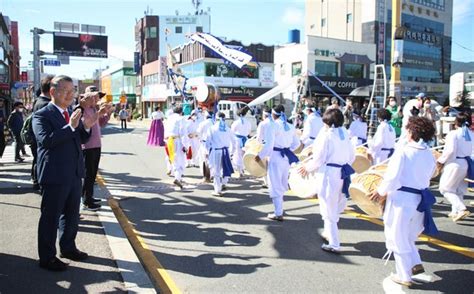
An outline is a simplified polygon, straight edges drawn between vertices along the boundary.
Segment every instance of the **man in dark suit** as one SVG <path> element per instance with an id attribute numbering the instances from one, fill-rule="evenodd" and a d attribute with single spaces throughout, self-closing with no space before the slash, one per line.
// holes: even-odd
<path id="1" fill-rule="evenodd" d="M 41 92 L 35 100 L 33 104 L 32 114 L 46 106 L 50 103 L 51 99 L 50 94 L 50 83 L 54 76 L 55 75 L 48 75 L 41 80 Z M 36 168 L 37 162 L 37 144 L 35 138 L 30 146 L 33 157 L 31 172 L 31 177 L 33 184 L 33 190 L 40 190 L 39 184 L 38 184 Z"/>
<path id="2" fill-rule="evenodd" d="M 52 79 L 50 85 L 51 103 L 35 113 L 33 117 L 33 129 L 38 147 L 37 170 L 38 181 L 41 186 L 42 194 L 41 213 L 38 232 L 38 249 L 40 261 L 40 267 L 53 271 L 64 271 L 68 266 L 57 258 L 55 246 L 58 226 L 60 235 L 59 241 L 61 256 L 72 260 L 79 261 L 86 259 L 89 255 L 77 249 L 75 242 L 78 229 L 80 203 L 82 187 L 81 180 L 84 176 L 84 164 L 81 144 L 86 142 L 90 135 L 90 126 L 96 122 L 88 121 L 81 122 L 81 109 L 77 109 L 70 115 L 67 111 L 68 106 L 74 101 L 74 86 L 70 77 L 60 75 Z"/>

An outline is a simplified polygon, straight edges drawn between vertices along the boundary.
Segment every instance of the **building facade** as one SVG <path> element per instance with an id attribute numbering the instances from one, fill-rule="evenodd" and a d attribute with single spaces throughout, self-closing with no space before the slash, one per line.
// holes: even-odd
<path id="1" fill-rule="evenodd" d="M 135 107 L 137 103 L 137 99 L 135 91 L 136 89 L 137 77 L 133 67 L 133 61 L 124 61 L 117 64 L 102 72 L 101 79 L 101 88 L 107 95 L 111 95 L 111 101 L 115 104 L 122 103 L 126 103 L 134 107 Z M 110 96 L 106 98 L 110 100 Z"/>
<path id="2" fill-rule="evenodd" d="M 447 97 L 449 86 L 451 55 L 452 20 L 453 5 L 452 1 L 438 0 L 407 0 L 402 2 L 402 9 L 401 22 L 404 28 L 403 57 L 403 62 L 401 66 L 401 90 L 403 97 L 413 96 L 420 92 L 424 92 L 431 96 L 442 98 Z M 308 35 L 355 41 L 376 44 L 377 55 L 376 63 L 385 65 L 388 79 L 390 77 L 392 34 L 391 30 L 392 18 L 392 0 L 353 0 L 341 1 L 307 0 L 305 28 Z"/>
<path id="3" fill-rule="evenodd" d="M 261 44 L 251 44 L 245 47 L 241 42 L 235 41 L 229 41 L 224 44 L 245 50 L 257 60 L 258 64 L 253 62 L 240 69 L 225 63 L 221 58 L 217 58 L 204 49 L 203 45 L 199 43 L 188 43 L 182 46 L 173 49 L 172 54 L 176 57 L 180 71 L 189 79 L 188 83 L 191 87 L 203 83 L 212 84 L 219 87 L 222 99 L 246 102 L 249 102 L 271 89 L 274 85 L 274 47 Z"/>
<path id="4" fill-rule="evenodd" d="M 307 95 L 321 98 L 333 96 L 331 92 L 312 76 L 314 74 L 333 90 L 342 97 L 350 96 L 351 92 L 357 88 L 367 86 L 373 84 L 373 71 L 376 49 L 374 44 L 327 38 L 311 36 L 306 36 L 305 43 L 299 44 L 286 44 L 275 49 L 275 81 L 280 85 L 285 84 L 295 76 L 308 73 L 308 84 L 307 91 L 303 93 L 298 92 L 297 86 L 291 87 L 282 93 L 283 98 L 287 101 L 296 101 L 297 95 Z"/>
<path id="5" fill-rule="evenodd" d="M 174 91 L 169 90 L 169 80 L 167 76 L 166 67 L 168 48 L 173 48 L 189 41 L 188 36 L 195 32 L 210 32 L 210 16 L 207 11 L 201 11 L 195 14 L 181 15 L 147 15 L 140 19 L 135 26 L 135 32 L 136 50 L 135 54 L 134 67 L 137 74 L 136 95 L 138 104 L 144 117 L 149 117 L 150 110 L 166 101 L 166 97 L 174 95 Z"/>

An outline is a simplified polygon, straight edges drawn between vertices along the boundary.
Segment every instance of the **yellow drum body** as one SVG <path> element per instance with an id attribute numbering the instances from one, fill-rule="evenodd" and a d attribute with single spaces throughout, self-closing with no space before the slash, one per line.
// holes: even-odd
<path id="1" fill-rule="evenodd" d="M 245 170 L 251 175 L 257 177 L 262 177 L 266 176 L 267 172 L 267 163 L 265 159 L 259 162 L 255 162 L 255 158 L 262 149 L 263 145 L 259 143 L 256 139 L 251 139 L 246 142 L 245 149 L 245 153 L 243 157 L 243 161 Z"/>
<path id="2" fill-rule="evenodd" d="M 368 148 L 367 148 L 363 146 L 357 146 L 356 149 L 355 155 L 355 159 L 352 165 L 356 173 L 360 173 L 359 174 L 368 170 L 371 165 L 371 161 L 369 160 L 368 153 Z"/>
<path id="3" fill-rule="evenodd" d="M 320 185 L 316 177 L 316 173 L 310 173 L 307 177 L 303 177 L 298 173 L 298 169 L 302 166 L 303 162 L 299 162 L 291 167 L 289 171 L 289 179 L 288 181 L 290 188 L 295 195 L 300 197 L 305 198 L 315 197 L 317 193 L 317 189 Z"/>
<path id="4" fill-rule="evenodd" d="M 349 193 L 352 199 L 358 207 L 370 216 L 380 218 L 383 216 L 384 207 L 378 203 L 374 202 L 369 199 L 369 195 L 377 189 L 383 179 L 383 171 L 368 171 L 361 174 L 357 175 L 352 179 L 351 184 L 349 188 Z"/>

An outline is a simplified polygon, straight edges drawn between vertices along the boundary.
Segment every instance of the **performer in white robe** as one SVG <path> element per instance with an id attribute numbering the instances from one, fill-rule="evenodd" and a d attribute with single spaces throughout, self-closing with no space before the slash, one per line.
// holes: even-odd
<path id="1" fill-rule="evenodd" d="M 439 189 L 441 193 L 452 205 L 451 213 L 448 215 L 456 222 L 465 218 L 470 214 L 463 202 L 464 195 L 467 191 L 468 185 L 465 178 L 472 178 L 472 161 L 470 157 L 473 146 L 472 141 L 474 138 L 472 132 L 468 129 L 472 120 L 467 113 L 459 113 L 455 120 L 455 129 L 449 132 L 445 139 L 445 146 L 441 157 L 436 161 L 441 165 L 445 165 L 439 183 Z M 471 165 L 471 177 L 468 175 L 469 165 Z"/>
<path id="2" fill-rule="evenodd" d="M 197 131 L 199 138 L 200 142 L 199 147 L 198 158 L 200 170 L 203 177 L 203 181 L 206 183 L 210 183 L 211 181 L 208 158 L 208 150 L 206 146 L 207 137 L 209 129 L 213 126 L 214 122 L 212 116 L 213 116 L 212 112 L 206 112 L 207 118 L 199 124 Z"/>
<path id="3" fill-rule="evenodd" d="M 379 121 L 379 125 L 373 138 L 373 139 L 369 145 L 369 153 L 373 159 L 373 164 L 378 164 L 390 157 L 394 152 L 395 148 L 396 134 L 394 129 L 389 123 L 391 118 L 391 114 L 388 110 L 384 109 L 379 109 L 377 112 L 377 117 Z"/>
<path id="4" fill-rule="evenodd" d="M 173 114 L 169 116 L 165 123 L 165 138 L 168 151 L 169 155 L 168 156 L 171 163 L 175 179 L 173 183 L 177 186 L 182 189 L 183 188 L 182 177 L 184 171 L 186 159 L 186 152 L 189 147 L 189 140 L 187 140 L 187 133 L 181 107 L 175 107 Z"/>
<path id="5" fill-rule="evenodd" d="M 323 115 L 323 121 L 325 125 L 316 139 L 313 144 L 313 152 L 312 159 L 307 162 L 299 169 L 299 173 L 303 176 L 307 176 L 308 172 L 317 172 L 321 185 L 317 194 L 320 202 L 320 212 L 324 222 L 323 238 L 327 240 L 328 244 L 323 244 L 321 248 L 326 251 L 336 253 L 340 251 L 340 244 L 338 230 L 338 223 L 340 215 L 343 211 L 346 205 L 350 180 L 350 176 L 354 171 L 351 166 L 355 158 L 355 153 L 347 131 L 343 125 L 344 119 L 342 112 L 338 109 L 329 109 Z"/>
<path id="6" fill-rule="evenodd" d="M 288 189 L 288 174 L 291 163 L 298 162 L 298 159 L 292 151 L 296 149 L 300 144 L 299 138 L 297 137 L 294 126 L 287 122 L 283 105 L 278 105 L 273 108 L 272 115 L 274 122 L 274 127 L 266 129 L 265 134 L 265 141 L 263 149 L 256 158 L 256 162 L 264 158 L 269 158 L 268 162 L 267 181 L 269 187 L 270 197 L 274 205 L 274 213 L 269 214 L 268 218 L 279 221 L 283 221 L 283 195 Z"/>
<path id="7" fill-rule="evenodd" d="M 222 196 L 223 186 L 227 184 L 228 180 L 233 172 L 232 163 L 230 159 L 230 154 L 235 146 L 235 141 L 233 132 L 226 126 L 224 113 L 219 113 L 217 118 L 219 118 L 213 126 L 209 130 L 206 139 L 206 147 L 208 148 L 209 152 L 208 158 L 211 172 L 211 176 L 213 176 L 213 182 L 214 190 L 213 195 L 218 196 Z"/>
<path id="8" fill-rule="evenodd" d="M 314 107 L 307 107 L 305 110 L 306 116 L 307 114 L 304 124 L 303 128 L 303 132 L 300 138 L 301 142 L 303 143 L 305 148 L 311 145 L 314 141 L 318 135 L 323 126 L 322 119 L 319 114 Z"/>
<path id="9" fill-rule="evenodd" d="M 275 123 L 271 115 L 271 108 L 267 106 L 265 106 L 262 112 L 262 121 L 258 124 L 256 133 L 256 137 L 257 141 L 261 144 L 265 144 L 265 139 L 267 135 L 271 137 L 273 136 L 273 128 L 275 127 Z M 263 177 L 262 179 L 263 183 L 262 188 L 268 188 L 267 177 Z"/>
<path id="10" fill-rule="evenodd" d="M 352 143 L 354 147 L 361 145 L 366 144 L 367 140 L 367 131 L 368 127 L 367 124 L 362 118 L 358 112 L 354 111 L 353 113 L 353 117 L 354 119 L 351 124 L 349 128 L 349 135 Z"/>
<path id="11" fill-rule="evenodd" d="M 190 145 L 190 152 L 188 149 L 187 160 L 187 167 L 197 167 L 198 165 L 198 152 L 200 143 L 198 134 L 197 130 L 199 126 L 199 124 L 197 121 L 197 111 L 193 110 L 191 114 L 187 120 L 186 121 L 186 129 L 188 134 L 188 138 Z M 188 155 L 190 154 L 191 156 Z"/>
<path id="12" fill-rule="evenodd" d="M 172 165 L 168 155 L 168 152 L 166 152 L 165 161 L 166 161 L 167 173 L 168 176 L 172 176 L 173 174 L 173 165 Z M 173 102 L 169 108 L 165 111 L 165 123 L 163 124 L 166 124 L 166 120 L 174 114 L 174 109 L 176 106 L 177 105 Z M 165 143 L 165 149 L 167 148 Z"/>
<path id="13" fill-rule="evenodd" d="M 251 130 L 251 124 L 245 117 L 246 113 L 247 115 L 248 108 L 244 108 L 239 110 L 238 117 L 231 125 L 231 129 L 234 133 L 237 146 L 233 152 L 232 161 L 234 165 L 238 171 L 241 177 L 244 173 L 244 169 L 243 158 L 244 153 L 243 148 L 250 134 Z"/>
<path id="14" fill-rule="evenodd" d="M 387 252 L 386 256 L 390 257 L 391 253 L 395 254 L 396 274 L 391 276 L 393 281 L 404 286 L 410 286 L 412 282 L 411 276 L 424 272 L 420 256 L 416 247 L 415 242 L 421 232 L 430 235 L 438 234 L 431 213 L 431 207 L 436 200 L 429 190 L 431 177 L 435 169 L 435 159 L 427 144 L 433 137 L 435 133 L 435 129 L 431 121 L 425 118 L 417 117 L 411 117 L 407 125 L 407 144 L 397 149 L 389 162 L 383 180 L 376 191 L 371 196 L 372 200 L 382 203 L 386 201 L 383 219 L 384 221 Z"/>

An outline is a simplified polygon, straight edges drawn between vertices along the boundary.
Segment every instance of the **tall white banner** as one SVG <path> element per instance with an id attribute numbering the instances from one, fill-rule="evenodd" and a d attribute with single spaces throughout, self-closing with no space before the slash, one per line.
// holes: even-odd
<path id="1" fill-rule="evenodd" d="M 198 42 L 205 46 L 226 60 L 237 66 L 239 68 L 241 68 L 252 60 L 252 56 L 244 52 L 226 47 L 225 45 L 221 43 L 218 39 L 213 36 L 209 34 L 203 33 L 193 33 L 190 38 L 194 41 Z"/>

